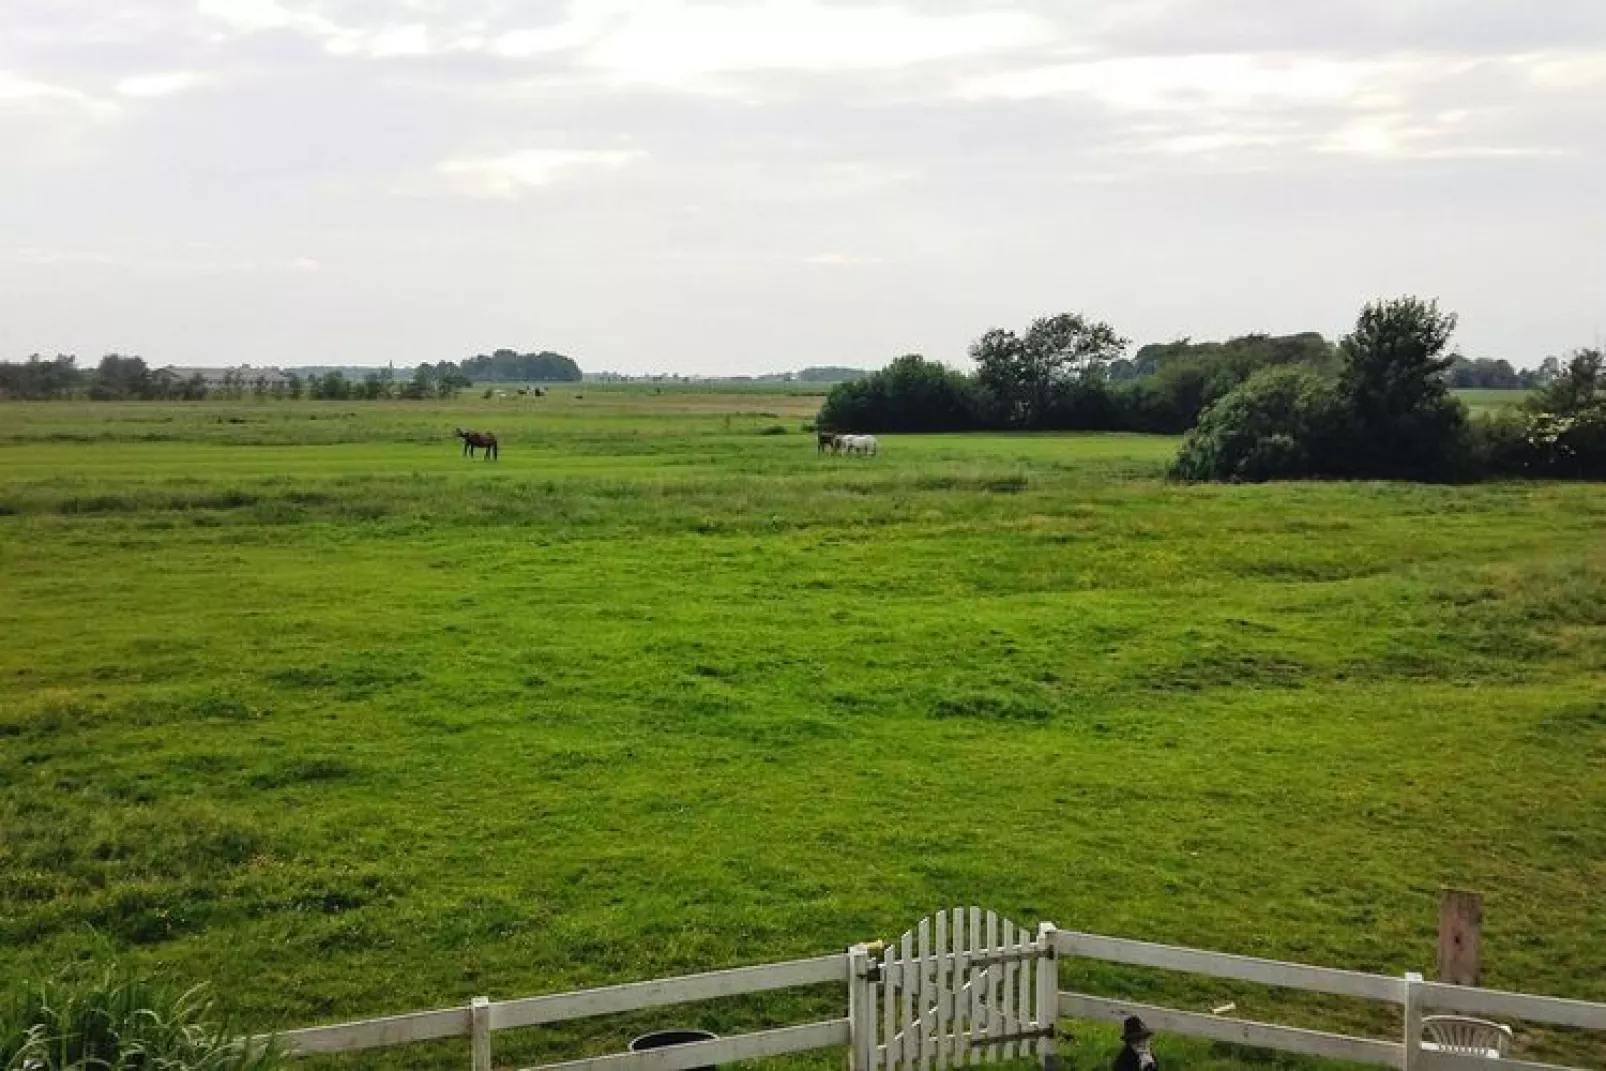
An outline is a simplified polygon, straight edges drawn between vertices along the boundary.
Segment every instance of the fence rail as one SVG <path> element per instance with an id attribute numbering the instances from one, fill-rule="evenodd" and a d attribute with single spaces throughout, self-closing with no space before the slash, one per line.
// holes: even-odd
<path id="1" fill-rule="evenodd" d="M 1444 1052 L 1422 1040 L 1422 1017 L 1428 1010 L 1510 1019 L 1606 1032 L 1606 1003 L 1431 983 L 1414 974 L 1394 977 L 1060 930 L 1045 922 L 1033 931 L 974 909 L 953 912 L 951 932 L 940 914 L 933 934 L 925 921 L 897 944 L 858 945 L 840 954 L 497 1002 L 478 996 L 469 1005 L 289 1031 L 275 1037 L 293 1055 L 353 1052 L 447 1038 L 470 1037 L 473 1071 L 490 1071 L 492 1033 L 632 1011 L 808 986 L 841 985 L 847 1001 L 844 1017 L 663 1048 L 547 1064 L 527 1071 L 678 1071 L 820 1049 L 846 1047 L 854 1071 L 894 1067 L 914 1071 L 997 1058 L 991 1052 L 972 1058 L 968 1051 L 1010 1047 L 1036 1052 L 1045 1069 L 1058 1066 L 1053 1018 L 1116 1022 L 1135 1014 L 1163 1033 L 1407 1071 L 1569 1071 L 1555 1065 Z M 1381 1002 L 1401 1009 L 1403 1032 L 1395 1039 L 1358 1037 L 1057 990 L 1058 962 L 1075 957 Z M 1035 960 L 1038 974 L 1028 983 L 1025 973 Z M 962 945 L 959 927 L 971 935 Z"/>
<path id="2" fill-rule="evenodd" d="M 1371 1065 L 1397 1068 L 1402 1066 L 1404 1045 L 1398 1042 L 1389 1042 L 1172 1009 L 1166 1007 L 1060 992 L 1059 1011 L 1062 1017 L 1116 1023 L 1131 1015 L 1141 1016 L 1151 1029 L 1221 1042 Z"/>
<path id="3" fill-rule="evenodd" d="M 1326 994 L 1361 998 L 1400 1004 L 1404 1002 L 1404 979 L 1345 970 L 1183 948 L 1134 940 L 1063 931 L 1056 932 L 1056 950 L 1062 955 L 1198 974 Z"/>
<path id="4" fill-rule="evenodd" d="M 820 984 L 849 982 L 847 953 L 835 955 L 586 990 L 578 992 L 495 1002 L 490 1005 L 491 1030 L 511 1029 L 692 1002 Z"/>
<path id="5" fill-rule="evenodd" d="M 529 1071 L 687 1071 L 699 1067 L 848 1045 L 850 1040 L 850 1019 L 844 1018 L 747 1034 L 729 1038 L 689 1043 L 661 1050 L 613 1055 L 546 1065 Z"/>

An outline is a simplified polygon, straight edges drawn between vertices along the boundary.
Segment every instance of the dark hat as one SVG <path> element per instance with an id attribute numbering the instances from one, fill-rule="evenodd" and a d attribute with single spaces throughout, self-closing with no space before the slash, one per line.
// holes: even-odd
<path id="1" fill-rule="evenodd" d="M 1138 1016 L 1131 1016 L 1124 1019 L 1123 1030 L 1123 1041 L 1129 1041 L 1140 1040 L 1152 1037 L 1153 1033 Z"/>

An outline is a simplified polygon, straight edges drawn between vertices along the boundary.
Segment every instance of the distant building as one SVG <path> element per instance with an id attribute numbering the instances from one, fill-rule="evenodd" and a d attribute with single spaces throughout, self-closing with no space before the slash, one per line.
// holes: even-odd
<path id="1" fill-rule="evenodd" d="M 285 372 L 275 367 L 254 367 L 247 364 L 232 368 L 199 368 L 183 367 L 174 369 L 178 374 L 187 378 L 193 375 L 201 375 L 208 389 L 219 389 L 234 386 L 251 388 L 261 379 L 269 386 L 286 383 L 289 379 Z"/>

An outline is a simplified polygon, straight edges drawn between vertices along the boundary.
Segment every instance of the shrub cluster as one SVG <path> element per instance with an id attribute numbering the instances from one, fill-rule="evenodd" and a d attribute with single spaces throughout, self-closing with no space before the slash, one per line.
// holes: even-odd
<path id="1" fill-rule="evenodd" d="M 1277 338 L 1256 334 L 1221 343 L 1182 342 L 1143 347 L 1133 360 L 1123 356 L 1127 344 L 1107 325 L 1064 314 L 1035 321 L 1022 336 L 1006 331 L 990 331 L 970 350 L 978 370 L 971 376 L 915 355 L 903 356 L 881 371 L 834 387 L 817 418 L 821 427 L 834 430 L 873 432 L 950 432 L 980 430 L 1081 430 L 1179 434 L 1194 426 L 1203 410 L 1262 368 L 1295 365 L 1323 368 L 1334 362 L 1334 348 L 1317 334 Z"/>
<path id="2" fill-rule="evenodd" d="M 1599 351 L 1580 351 L 1550 385 L 1513 410 L 1473 421 L 1450 393 L 1446 373 L 1455 359 L 1445 356 L 1457 317 L 1416 298 L 1370 304 L 1339 348 L 1342 363 L 1335 377 L 1325 378 L 1311 371 L 1277 369 L 1258 372 L 1206 410 L 1186 439 L 1170 471 L 1185 480 L 1259 481 L 1316 477 L 1403 479 L 1442 481 L 1518 476 L 1606 478 L 1606 402 Z"/>
<path id="3" fill-rule="evenodd" d="M 1247 336 L 1219 344 L 1182 342 L 1144 348 L 1128 360 L 1125 341 L 1108 325 L 1070 314 L 1036 320 L 1024 333 L 990 330 L 970 348 L 977 371 L 968 375 L 912 354 L 863 379 L 836 385 L 818 414 L 821 429 L 860 432 L 953 432 L 977 430 L 1064 430 L 1187 433 L 1170 473 L 1189 481 L 1254 481 L 1318 478 L 1454 481 L 1506 476 L 1606 478 L 1606 390 L 1599 351 L 1581 351 L 1565 368 L 1554 358 L 1524 381 L 1548 383 L 1520 408 L 1473 421 L 1450 387 L 1471 368 L 1495 375 L 1504 369 L 1465 360 L 1449 352 L 1458 318 L 1431 301 L 1407 297 L 1367 304 L 1352 331 L 1335 346 L 1318 335 Z"/>

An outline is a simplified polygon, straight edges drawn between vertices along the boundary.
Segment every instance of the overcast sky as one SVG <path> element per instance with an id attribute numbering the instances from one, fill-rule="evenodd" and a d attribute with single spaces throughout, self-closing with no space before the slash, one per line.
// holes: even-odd
<path id="1" fill-rule="evenodd" d="M 1105 318 L 1137 342 L 1311 329 L 1340 334 L 1367 298 L 1409 292 L 1438 297 L 1462 315 L 1461 349 L 1525 364 L 1593 341 L 1606 326 L 1606 0 L 865 0 L 0 0 L 0 354 L 137 352 L 156 364 L 410 363 L 455 359 L 501 346 L 563 350 L 589 370 L 755 373 L 825 363 L 875 366 L 911 350 L 957 364 L 980 332 L 1062 310 Z"/>

